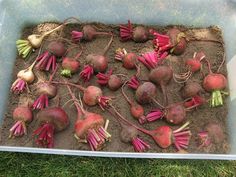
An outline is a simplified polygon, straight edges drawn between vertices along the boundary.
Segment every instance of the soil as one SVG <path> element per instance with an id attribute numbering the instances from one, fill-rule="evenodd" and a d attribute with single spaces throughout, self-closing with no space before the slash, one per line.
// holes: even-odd
<path id="1" fill-rule="evenodd" d="M 206 104 L 193 111 L 187 113 L 187 120 L 191 121 L 190 128 L 192 135 L 189 147 L 187 151 L 191 153 L 200 153 L 204 152 L 211 153 L 227 153 L 229 149 L 227 130 L 226 124 L 227 120 L 227 100 L 223 107 L 211 108 Z M 38 96 L 33 93 L 37 80 L 29 88 L 32 92 L 29 94 L 24 93 L 19 96 L 9 93 L 9 97 L 5 116 L 1 130 L 1 145 L 12 146 L 37 147 L 32 136 L 33 131 L 38 127 L 39 123 L 35 118 L 28 126 L 28 134 L 20 138 L 8 138 L 10 129 L 14 122 L 12 115 L 13 110 L 18 106 L 20 99 L 27 97 L 34 99 Z M 219 43 L 203 41 L 189 41 L 185 53 L 179 56 L 170 56 L 165 60 L 165 64 L 170 64 L 173 68 L 175 73 L 186 71 L 183 64 L 185 60 L 192 57 L 194 52 L 203 51 L 211 63 L 213 72 L 216 71 L 221 62 L 224 55 L 224 47 Z M 54 148 L 64 149 L 89 150 L 88 144 L 78 143 L 74 135 L 74 124 L 76 120 L 76 109 L 71 103 L 64 105 L 70 99 L 65 86 L 58 86 L 59 91 L 58 96 L 50 100 L 50 107 L 56 105 L 59 95 L 61 99 L 60 104 L 66 111 L 70 119 L 70 126 L 65 130 L 55 135 L 55 144 Z M 109 68 L 113 68 L 113 73 L 121 73 L 130 77 L 135 74 L 136 70 L 127 70 L 123 68 L 121 63 L 114 60 L 114 53 L 117 48 L 124 48 L 129 52 L 134 52 L 139 54 L 144 51 L 153 49 L 152 41 L 141 43 L 136 43 L 131 41 L 121 42 L 118 37 L 119 31 L 118 25 L 108 25 L 97 23 L 93 23 L 99 30 L 108 31 L 112 31 L 115 35 L 114 40 L 107 54 L 109 61 Z M 67 46 L 71 48 L 68 56 L 73 58 L 83 47 L 83 53 L 79 60 L 83 66 L 84 60 L 87 55 L 91 53 L 101 53 L 110 39 L 108 36 L 101 36 L 90 42 L 83 42 L 79 45 L 71 45 L 70 39 L 70 32 L 73 30 L 81 30 L 81 24 L 76 25 L 68 25 L 62 31 L 54 33 L 47 38 L 43 44 L 42 50 L 45 51 L 48 43 L 55 38 L 65 38 L 68 40 L 63 40 Z M 85 106 L 88 111 L 94 112 L 102 114 L 105 118 L 110 120 L 108 131 L 112 136 L 111 142 L 107 143 L 102 151 L 134 152 L 132 145 L 121 142 L 119 135 L 121 128 L 118 122 L 107 112 L 103 112 L 98 106 L 90 107 Z M 204 149 L 199 149 L 196 139 L 197 133 L 203 129 L 205 124 L 212 121 L 218 121 L 223 127 L 225 135 L 225 139 L 223 143 L 219 144 L 214 144 L 210 148 Z M 177 27 L 189 36 L 214 40 L 223 41 L 220 29 L 216 27 L 202 28 L 195 28 L 179 26 Z M 122 96 L 120 89 L 114 92 L 103 86 L 104 95 L 115 96 L 113 103 L 118 110 L 129 120 L 140 126 L 138 122 L 131 117 L 128 104 Z M 16 59 L 12 75 L 12 83 L 16 78 L 17 71 L 24 69 L 31 64 L 38 54 L 38 50 L 31 54 L 27 61 L 18 56 Z M 55 23 L 45 23 L 27 27 L 23 30 L 22 39 L 33 33 L 40 33 L 53 28 L 58 25 Z M 182 101 L 180 90 L 183 84 L 176 84 L 173 79 L 168 86 L 169 103 L 173 103 Z M 177 152 L 173 145 L 167 149 L 160 149 L 151 138 L 141 133 L 140 137 L 150 144 L 151 148 L 147 152 Z M 203 67 L 201 71 L 193 75 L 192 80 L 202 83 L 203 78 L 208 72 L 206 67 Z M 159 126 L 168 124 L 163 120 L 159 120 L 155 122 L 145 124 L 144 127 L 148 129 L 153 129 Z M 39 72 L 34 69 L 36 76 L 42 79 L 48 80 L 50 73 Z M 162 33 L 166 32 L 171 26 L 162 27 L 158 26 L 150 26 Z M 69 81 L 76 83 L 78 82 L 83 83 L 79 78 L 79 74 L 77 72 Z M 145 80 L 149 71 L 142 65 L 141 78 Z M 145 113 L 158 106 L 154 104 L 144 105 Z M 126 92 L 130 98 L 134 98 L 134 92 L 126 88 Z M 82 85 L 97 85 L 95 76 L 90 82 Z M 158 87 L 157 99 L 162 101 L 162 95 L 160 87 Z M 54 80 L 61 80 L 60 69 L 59 69 Z M 221 73 L 227 75 L 225 63 L 221 69 Z M 211 97 L 209 93 L 204 92 L 203 95 L 207 98 Z M 77 97 L 80 91 L 73 89 Z M 179 126 L 171 126 L 174 130 Z M 34 110 L 34 117 L 36 117 L 37 112 Z"/>

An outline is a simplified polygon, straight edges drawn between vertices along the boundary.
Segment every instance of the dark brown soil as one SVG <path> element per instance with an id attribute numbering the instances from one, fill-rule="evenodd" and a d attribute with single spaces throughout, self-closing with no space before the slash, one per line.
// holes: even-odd
<path id="1" fill-rule="evenodd" d="M 187 119 L 191 122 L 190 127 L 192 136 L 188 152 L 195 153 L 205 152 L 212 153 L 227 153 L 229 149 L 226 123 L 227 121 L 227 104 L 225 103 L 223 107 L 210 108 L 208 104 L 202 106 L 196 110 L 187 113 Z M 207 57 L 212 64 L 213 71 L 216 71 L 222 60 L 224 52 L 222 45 L 218 43 L 202 41 L 190 41 L 187 46 L 185 53 L 179 56 L 169 56 L 165 63 L 171 65 L 177 74 L 185 70 L 183 63 L 185 60 L 192 57 L 194 52 L 200 51 L 204 51 Z M 26 93 L 20 95 L 14 95 L 9 93 L 7 108 L 1 131 L 1 145 L 32 147 L 36 147 L 32 137 L 33 130 L 37 129 L 38 123 L 36 119 L 28 125 L 28 135 L 18 138 L 8 138 L 10 128 L 14 122 L 11 115 L 13 110 L 19 103 L 19 98 L 26 97 Z M 140 43 L 135 43 L 131 41 L 122 43 L 118 37 L 118 27 L 114 25 L 107 25 L 94 23 L 98 29 L 109 31 L 113 31 L 115 34 L 114 40 L 110 49 L 107 54 L 109 61 L 109 68 L 113 68 L 114 73 L 121 73 L 131 77 L 136 71 L 129 71 L 123 68 L 121 63 L 114 60 L 114 52 L 119 47 L 124 48 L 129 52 L 134 52 L 139 54 L 146 50 L 152 49 L 152 42 Z M 74 136 L 74 124 L 76 120 L 76 110 L 74 106 L 69 104 L 65 105 L 63 104 L 70 99 L 64 86 L 59 86 L 59 92 L 58 96 L 62 97 L 61 102 L 69 116 L 70 120 L 70 125 L 66 130 L 55 135 L 55 148 L 64 149 L 68 149 L 89 150 L 88 144 L 78 143 Z M 196 134 L 203 129 L 204 125 L 212 121 L 218 121 L 222 126 L 226 135 L 224 143 L 218 145 L 214 145 L 209 149 L 197 149 Z M 108 130 L 112 135 L 112 140 L 101 150 L 106 151 L 112 151 L 133 152 L 133 148 L 131 144 L 126 144 L 121 142 L 119 137 L 120 127 L 119 123 L 107 112 L 102 112 L 98 106 L 92 107 L 85 107 L 90 111 L 102 114 L 105 118 L 110 120 Z M 210 27 L 206 29 L 193 29 L 180 26 L 178 27 L 189 36 L 195 36 L 199 38 L 204 38 L 223 41 L 220 30 L 215 27 Z M 100 53 L 111 38 L 106 37 L 99 37 L 95 40 L 91 42 L 82 42 L 83 52 L 80 59 L 83 64 L 85 56 L 91 53 Z M 126 118 L 138 125 L 138 122 L 131 117 L 128 104 L 123 98 L 120 90 L 112 92 L 105 87 L 103 87 L 104 95 L 111 95 L 116 97 L 114 104 Z M 23 31 L 22 38 L 26 38 L 29 34 L 43 32 L 58 25 L 54 23 L 45 23 L 35 26 L 26 27 Z M 181 101 L 180 90 L 183 84 L 177 84 L 172 80 L 168 87 L 169 102 L 173 103 Z M 30 65 L 36 57 L 38 50 L 32 54 L 26 62 L 17 56 L 13 72 L 12 83 L 16 78 L 16 73 Z M 70 31 L 76 29 L 81 29 L 81 25 L 72 25 L 67 27 L 60 33 L 56 33 L 47 39 L 42 50 L 44 50 L 50 40 L 57 38 L 59 34 L 64 38 L 70 40 Z M 152 148 L 147 152 L 177 152 L 173 146 L 167 149 L 160 149 L 151 138 L 141 133 L 140 137 L 150 144 Z M 203 66 L 202 73 L 199 72 L 193 75 L 191 79 L 201 83 L 204 74 L 207 74 L 207 68 Z M 168 124 L 163 120 L 160 120 L 143 126 L 148 129 L 153 129 L 159 126 Z M 142 65 L 141 79 L 147 79 L 148 70 Z M 172 26 L 167 27 L 151 26 L 160 32 L 164 32 Z M 49 74 L 45 74 L 40 72 L 35 71 L 36 75 L 46 79 L 49 79 Z M 153 104 L 144 106 L 146 113 L 157 106 Z M 79 74 L 76 74 L 69 80 L 75 83 L 79 81 Z M 71 50 L 69 56 L 73 57 L 78 52 L 80 47 Z M 134 98 L 134 91 L 126 89 L 126 92 L 130 98 Z M 50 100 L 50 107 L 56 104 L 58 97 Z M 159 86 L 157 99 L 162 100 L 162 94 Z M 224 65 L 220 71 L 227 76 L 226 66 Z M 97 85 L 95 76 L 88 85 Z M 59 68 L 55 80 L 62 79 L 59 76 L 60 69 Z M 32 91 L 29 95 L 34 100 L 36 97 Z M 211 97 L 209 93 L 202 94 L 207 98 Z M 36 85 L 30 85 L 31 92 Z M 65 41 L 68 48 L 71 44 Z M 174 130 L 178 126 L 172 126 Z M 78 97 L 78 91 L 75 91 L 75 92 Z"/>

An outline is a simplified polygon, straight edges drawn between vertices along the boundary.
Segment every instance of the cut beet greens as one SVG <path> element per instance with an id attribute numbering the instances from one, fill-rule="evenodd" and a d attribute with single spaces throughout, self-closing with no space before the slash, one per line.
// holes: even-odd
<path id="1" fill-rule="evenodd" d="M 71 95 L 72 99 L 77 110 L 77 120 L 75 124 L 75 136 L 79 142 L 84 142 L 89 144 L 90 148 L 94 151 L 102 149 L 105 144 L 105 142 L 110 140 L 111 136 L 107 131 L 108 122 L 107 120 L 107 125 L 104 126 L 105 122 L 103 116 L 99 114 L 94 113 L 84 110 L 82 100 L 80 99 L 78 100 L 72 92 L 69 86 L 67 85 L 68 90 L 70 95 Z"/>

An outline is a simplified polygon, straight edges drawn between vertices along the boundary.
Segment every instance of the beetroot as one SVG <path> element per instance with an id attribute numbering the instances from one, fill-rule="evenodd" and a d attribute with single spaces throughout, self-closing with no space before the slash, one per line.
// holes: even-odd
<path id="1" fill-rule="evenodd" d="M 167 34 L 170 38 L 171 43 L 173 47 L 172 46 L 171 53 L 172 53 L 176 55 L 180 55 L 185 51 L 187 44 L 186 38 L 184 33 L 179 30 L 180 29 L 174 28 L 172 28 L 168 30 Z"/>
<path id="2" fill-rule="evenodd" d="M 67 77 L 71 77 L 72 75 L 73 74 L 77 72 L 78 72 L 80 66 L 80 62 L 77 59 L 81 56 L 82 52 L 82 51 L 78 53 L 74 58 L 64 57 L 62 62 L 62 66 L 63 70 L 61 71 L 61 75 Z"/>
<path id="3" fill-rule="evenodd" d="M 11 127 L 10 132 L 9 138 L 11 138 L 13 136 L 17 137 L 20 136 L 27 135 L 27 132 L 26 123 L 30 123 L 33 119 L 33 115 L 31 110 L 30 109 L 28 105 L 23 105 L 16 107 L 13 112 L 13 118 L 15 122 L 15 124 Z"/>
<path id="4" fill-rule="evenodd" d="M 34 74 L 33 69 L 36 63 L 36 61 L 34 61 L 29 67 L 25 69 L 18 72 L 17 77 L 17 78 L 13 83 L 11 87 L 11 91 L 15 94 L 19 94 L 23 92 L 26 88 L 27 84 L 29 84 L 33 83 L 34 79 L 35 79 L 35 75 Z"/>
<path id="5" fill-rule="evenodd" d="M 199 95 L 203 90 L 203 89 L 199 83 L 193 81 L 190 81 L 186 82 L 184 86 L 183 86 L 181 90 L 181 94 L 184 99 L 190 98 L 194 96 Z"/>
<path id="6" fill-rule="evenodd" d="M 207 92 L 211 92 L 211 96 L 210 105 L 211 107 L 215 107 L 223 105 L 223 99 L 222 95 L 228 95 L 228 93 L 223 91 L 222 90 L 226 88 L 227 84 L 227 80 L 225 76 L 222 74 L 218 73 L 214 73 L 212 72 L 210 63 L 207 59 L 206 61 L 208 65 L 209 74 L 204 78 L 203 83 L 203 87 Z"/>
<path id="7" fill-rule="evenodd" d="M 85 82 L 89 81 L 94 73 L 95 72 L 105 72 L 108 66 L 108 60 L 105 56 L 107 52 L 110 47 L 113 40 L 113 34 L 109 42 L 105 48 L 102 54 L 91 54 L 87 55 L 86 60 L 87 64 L 85 65 L 83 70 L 81 71 L 80 76 Z"/>
<path id="8" fill-rule="evenodd" d="M 189 124 L 189 122 L 186 123 L 176 130 L 173 131 L 169 126 L 161 126 L 153 130 L 147 130 L 143 128 L 141 128 L 130 122 L 126 119 L 117 111 L 115 107 L 111 105 L 112 110 L 108 109 L 107 110 L 113 115 L 112 109 L 115 112 L 117 120 L 120 121 L 122 121 L 127 124 L 133 127 L 147 135 L 151 136 L 156 143 L 162 148 L 168 148 L 173 143 L 178 151 L 182 149 L 187 149 L 188 147 L 191 135 L 191 133 L 188 126 Z"/>
<path id="9" fill-rule="evenodd" d="M 151 102 L 156 95 L 157 90 L 155 85 L 153 83 L 149 82 L 145 82 L 139 86 L 136 91 L 135 96 L 136 100 L 141 104 L 146 104 Z"/>
<path id="10" fill-rule="evenodd" d="M 168 103 L 168 96 L 166 90 L 166 85 L 169 83 L 173 76 L 173 72 L 171 67 L 167 66 L 160 66 L 156 68 L 151 70 L 149 74 L 149 80 L 154 83 L 157 84 L 159 84 L 162 90 L 164 97 L 164 105 L 167 105 Z"/>
<path id="11" fill-rule="evenodd" d="M 149 40 L 149 32 L 146 28 L 142 26 L 138 26 L 134 28 L 133 27 L 129 19 L 128 21 L 128 25 L 120 25 L 120 37 L 122 41 L 132 40 L 136 42 L 147 42 L 145 41 Z"/>
<path id="12" fill-rule="evenodd" d="M 57 58 L 60 58 L 64 56 L 66 52 L 66 48 L 64 44 L 65 43 L 63 43 L 59 41 L 53 41 L 48 44 L 47 51 L 46 51 L 38 57 L 36 59 L 37 63 L 36 68 L 40 70 L 49 71 L 51 68 L 53 72 L 54 71 L 56 67 L 56 62 Z"/>
<path id="13" fill-rule="evenodd" d="M 130 111 L 132 116 L 136 119 L 138 119 L 138 120 L 143 118 L 144 116 L 144 109 L 141 105 L 137 104 L 130 100 L 126 94 L 125 95 L 124 88 L 127 83 L 127 82 L 123 84 L 122 89 L 122 93 L 124 97 L 130 106 Z"/>
<path id="14" fill-rule="evenodd" d="M 107 85 L 110 90 L 114 91 L 118 90 L 121 86 L 123 82 L 121 78 L 118 76 L 126 76 L 122 74 L 112 74 L 112 69 L 111 69 L 106 73 L 108 74 L 100 73 L 100 72 L 96 75 L 97 79 L 97 83 L 103 86 L 106 86 Z"/>
<path id="15" fill-rule="evenodd" d="M 186 109 L 183 105 L 179 103 L 174 103 L 176 104 L 171 104 L 164 108 L 160 109 L 155 109 L 153 110 L 141 119 L 140 120 L 139 122 L 142 124 L 146 122 L 152 122 L 162 118 L 165 118 L 167 122 L 174 124 L 179 124 L 186 120 Z"/>
<path id="16" fill-rule="evenodd" d="M 124 48 L 122 49 L 120 48 L 116 50 L 116 52 L 115 59 L 122 62 L 123 63 L 123 67 L 127 69 L 136 69 L 136 65 L 138 60 L 138 56 L 134 53 L 130 52 L 132 53 L 127 53 L 127 52 Z"/>
<path id="17" fill-rule="evenodd" d="M 204 130 L 198 133 L 198 138 L 199 148 L 208 147 L 209 147 L 214 144 L 219 144 L 223 143 L 225 136 L 224 132 L 221 125 L 219 123 L 215 122 L 211 122 L 211 123 L 206 124 Z"/>
<path id="18" fill-rule="evenodd" d="M 135 128 L 131 126 L 127 125 L 121 124 L 122 125 L 122 129 L 120 133 L 121 141 L 125 143 L 131 143 L 133 146 L 135 151 L 138 152 L 143 152 L 147 151 L 150 147 L 150 145 L 148 144 L 140 138 L 138 136 L 138 130 Z"/>
<path id="19" fill-rule="evenodd" d="M 174 80 L 178 83 L 183 83 L 187 81 L 192 75 L 194 73 L 200 70 L 202 66 L 201 61 L 205 58 L 205 54 L 202 52 L 195 52 L 193 56 L 193 58 L 189 59 L 187 59 L 185 63 L 187 67 L 188 71 L 184 73 L 178 74 L 174 74 Z"/>
<path id="20" fill-rule="evenodd" d="M 43 109 L 47 107 L 48 107 L 49 103 L 49 98 L 54 98 L 57 94 L 57 87 L 51 83 L 54 76 L 55 76 L 57 69 L 57 65 L 55 69 L 50 77 L 49 81 L 40 81 L 36 86 L 36 94 L 39 95 L 37 99 L 34 102 L 32 106 L 32 109 L 35 110 Z"/>
<path id="21" fill-rule="evenodd" d="M 83 40 L 86 41 L 91 41 L 97 37 L 99 35 L 111 35 L 111 33 L 105 32 L 100 32 L 96 31 L 96 29 L 91 25 L 86 25 L 84 26 L 83 27 L 83 28 L 81 32 L 79 31 L 75 31 L 75 30 L 71 32 L 72 39 L 76 42 L 79 41 Z"/>
<path id="22" fill-rule="evenodd" d="M 67 82 L 62 82 L 52 81 L 52 83 L 56 84 L 60 84 L 72 86 L 77 88 L 84 93 L 83 96 L 83 101 L 89 106 L 93 106 L 97 104 L 102 108 L 100 109 L 104 109 L 104 107 L 106 107 L 108 103 L 111 99 L 110 97 L 104 96 L 103 95 L 102 91 L 99 87 L 93 86 L 89 86 L 86 88 L 85 88 L 80 85 Z"/>
<path id="23" fill-rule="evenodd" d="M 39 128 L 34 131 L 33 135 L 37 137 L 36 140 L 36 144 L 43 147 L 49 148 L 53 148 L 54 144 L 54 133 L 57 132 L 63 131 L 65 129 L 69 126 L 69 119 L 66 113 L 62 108 L 58 107 L 55 107 L 51 108 L 47 108 L 40 111 L 37 115 L 37 120 L 38 120 L 40 124 Z"/>
<path id="24" fill-rule="evenodd" d="M 78 101 L 72 92 L 69 86 L 67 84 L 67 87 L 71 96 L 74 101 L 77 111 L 77 120 L 75 124 L 75 136 L 78 140 L 83 141 L 89 144 L 91 150 L 99 150 L 103 147 L 104 143 L 110 140 L 111 136 L 106 130 L 106 126 L 104 129 L 104 119 L 102 115 L 86 111 L 83 107 L 82 102 L 81 100 Z"/>

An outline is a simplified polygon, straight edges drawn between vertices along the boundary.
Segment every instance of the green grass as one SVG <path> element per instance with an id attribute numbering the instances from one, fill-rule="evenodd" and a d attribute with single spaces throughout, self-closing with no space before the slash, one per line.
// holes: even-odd
<path id="1" fill-rule="evenodd" d="M 179 160 L 137 159 L 106 158 L 91 158 L 70 156 L 48 155 L 35 154 L 17 153 L 12 153 L 0 152 L 0 176 L 5 177 L 15 177 L 22 176 L 26 177 L 31 176 L 63 177 L 84 176 L 90 177 L 95 176 L 123 177 L 127 176 L 132 177 L 150 177 L 154 176 L 179 177 L 191 176 L 195 177 L 200 176 L 218 176 L 222 177 L 227 176 L 236 176 L 236 161 L 221 161 Z"/>

